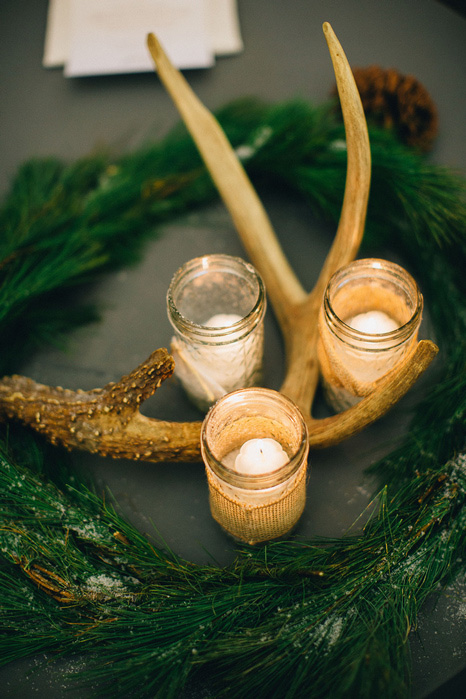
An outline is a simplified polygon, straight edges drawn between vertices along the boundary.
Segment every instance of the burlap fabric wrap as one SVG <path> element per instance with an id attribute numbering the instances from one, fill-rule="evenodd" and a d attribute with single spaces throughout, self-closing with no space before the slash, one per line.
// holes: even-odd
<path id="1" fill-rule="evenodd" d="M 359 399 L 371 394 L 375 390 L 378 381 L 381 377 L 394 369 L 401 361 L 405 361 L 414 349 L 417 339 L 417 330 L 410 338 L 398 338 L 396 349 L 386 352 L 382 349 L 368 354 L 368 362 L 372 354 L 373 362 L 381 361 L 385 369 L 382 374 L 371 380 L 363 380 L 351 367 L 351 361 L 346 361 L 340 348 L 345 344 L 332 333 L 327 322 L 324 309 L 320 309 L 319 326 L 318 357 L 322 378 L 325 386 L 338 389 L 343 389 L 349 394 Z M 396 321 L 401 328 L 410 320 L 411 312 L 402 298 L 388 289 L 371 285 L 364 285 L 347 291 L 345 298 L 342 293 L 335 303 L 336 311 L 340 319 L 349 319 L 359 314 L 374 310 L 383 311 Z"/>
<path id="2" fill-rule="evenodd" d="M 207 467 L 206 471 L 209 488 L 209 497 L 212 516 L 223 528 L 236 538 L 251 545 L 283 536 L 291 530 L 299 519 L 305 507 L 306 493 L 306 480 L 307 464 L 305 459 L 304 462 L 276 498 L 262 504 L 248 504 L 226 493 L 217 477 Z"/>

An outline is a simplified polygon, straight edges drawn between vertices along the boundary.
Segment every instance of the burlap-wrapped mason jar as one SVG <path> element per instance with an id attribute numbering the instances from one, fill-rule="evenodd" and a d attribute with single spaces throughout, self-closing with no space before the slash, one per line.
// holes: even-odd
<path id="1" fill-rule="evenodd" d="M 396 263 L 371 258 L 358 260 L 338 270 L 331 278 L 324 294 L 319 320 L 319 333 L 318 354 L 323 387 L 326 400 L 334 410 L 341 411 L 355 404 L 374 390 L 376 381 L 405 360 L 416 344 L 422 316 L 423 299 L 415 281 L 409 273 Z"/>
<path id="2" fill-rule="evenodd" d="M 227 532 L 240 541 L 253 544 L 281 537 L 291 531 L 298 521 L 305 507 L 308 440 L 306 424 L 301 413 L 292 401 L 276 391 L 260 388 L 250 388 L 236 391 L 223 397 L 211 408 L 204 421 L 201 433 L 201 447 L 209 488 L 209 499 L 212 516 Z M 273 440 L 277 448 L 286 452 L 286 462 L 277 468 L 254 474 L 239 472 L 235 466 L 241 447 L 250 440 Z M 266 462 L 265 469 L 272 465 Z"/>

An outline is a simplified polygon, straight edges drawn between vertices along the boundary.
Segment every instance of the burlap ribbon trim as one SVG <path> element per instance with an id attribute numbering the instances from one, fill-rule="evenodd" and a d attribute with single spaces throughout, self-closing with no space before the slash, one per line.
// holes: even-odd
<path id="1" fill-rule="evenodd" d="M 225 530 L 238 539 L 251 545 L 280 537 L 290 531 L 299 519 L 305 507 L 306 493 L 306 481 L 307 463 L 303 463 L 293 481 L 276 500 L 263 504 L 253 505 L 242 502 L 228 495 L 224 492 L 215 476 L 206 468 L 209 487 L 209 497 L 212 516 Z"/>

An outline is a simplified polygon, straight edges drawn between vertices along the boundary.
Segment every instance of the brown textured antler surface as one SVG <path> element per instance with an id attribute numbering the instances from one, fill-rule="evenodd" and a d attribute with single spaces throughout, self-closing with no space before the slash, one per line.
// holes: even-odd
<path id="1" fill-rule="evenodd" d="M 373 393 L 349 410 L 329 418 L 317 420 L 312 417 L 311 411 L 318 380 L 317 343 L 318 336 L 317 321 L 323 293 L 330 277 L 336 270 L 356 257 L 363 235 L 371 175 L 369 138 L 362 106 L 348 61 L 330 25 L 325 23 L 324 30 L 334 68 L 346 131 L 348 160 L 345 193 L 337 234 L 314 289 L 309 293 L 305 291 L 288 263 L 258 196 L 217 121 L 196 97 L 180 72 L 173 67 L 154 35 L 148 35 L 148 45 L 160 78 L 170 94 L 189 130 L 232 217 L 246 251 L 263 278 L 284 337 L 287 367 L 285 379 L 281 390 L 300 407 L 308 421 L 310 447 L 324 447 L 340 442 L 380 417 L 405 394 L 435 356 L 437 349 L 431 341 L 421 341 L 403 365 L 379 380 Z M 22 420 L 44 434 L 53 442 L 106 455 L 151 461 L 187 461 L 199 459 L 200 423 L 175 423 L 146 418 L 139 411 L 139 406 L 173 371 L 173 360 L 164 349 L 154 352 L 147 362 L 116 384 L 88 392 L 74 392 L 42 386 L 22 377 L 5 378 L 0 383 L 0 414 Z"/>
<path id="2" fill-rule="evenodd" d="M 149 358 L 136 369 L 116 383 L 112 383 L 103 388 L 89 391 L 72 391 L 67 389 L 48 387 L 21 376 L 4 377 L 0 382 L 0 416 L 18 419 L 34 428 L 54 444 L 85 450 L 105 456 L 152 461 L 190 461 L 199 459 L 199 438 L 201 422 L 173 423 L 148 418 L 139 412 L 140 404 L 153 394 L 165 379 L 173 375 L 174 361 L 166 349 L 162 348 L 152 353 Z"/>

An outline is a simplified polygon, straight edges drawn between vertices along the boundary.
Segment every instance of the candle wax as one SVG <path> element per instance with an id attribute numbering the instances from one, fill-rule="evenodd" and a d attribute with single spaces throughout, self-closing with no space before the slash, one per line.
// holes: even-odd
<path id="1" fill-rule="evenodd" d="M 397 329 L 399 326 L 392 318 L 382 311 L 371 311 L 359 314 L 345 322 L 354 329 L 371 335 L 387 333 Z"/>
<path id="2" fill-rule="evenodd" d="M 237 314 L 216 314 L 205 322 L 205 326 L 210 327 L 228 327 L 241 320 L 241 316 Z"/>
<path id="3" fill-rule="evenodd" d="M 254 475 L 268 473 L 276 470 L 288 462 L 289 458 L 279 442 L 271 438 L 264 438 L 260 439 L 252 439 L 245 442 L 242 446 L 235 460 L 235 470 L 243 474 Z"/>
<path id="4" fill-rule="evenodd" d="M 190 342 L 184 337 L 173 337 L 171 347 L 176 366 L 175 372 L 188 394 L 201 410 L 206 410 L 220 397 L 233 390 L 258 383 L 262 362 L 263 335 L 261 326 L 247 334 L 247 330 L 241 322 L 243 317 L 234 313 L 217 313 L 201 323 L 206 328 L 212 328 L 212 343 Z M 220 330 L 217 336 L 214 328 Z"/>

